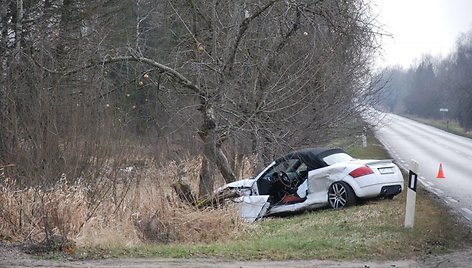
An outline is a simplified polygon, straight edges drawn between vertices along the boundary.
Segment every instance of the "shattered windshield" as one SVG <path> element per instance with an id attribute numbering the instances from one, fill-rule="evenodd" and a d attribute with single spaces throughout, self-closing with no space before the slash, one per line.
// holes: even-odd
<path id="1" fill-rule="evenodd" d="M 289 159 L 289 160 L 281 162 L 281 163 L 277 165 L 267 173 L 265 177 L 271 176 L 274 172 L 284 171 L 285 172 L 294 172 L 299 162 L 299 160 L 295 159 Z"/>

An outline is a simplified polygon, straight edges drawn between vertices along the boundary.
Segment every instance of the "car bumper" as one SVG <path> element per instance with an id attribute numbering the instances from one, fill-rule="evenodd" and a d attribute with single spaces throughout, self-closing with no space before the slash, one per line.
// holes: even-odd
<path id="1" fill-rule="evenodd" d="M 372 185 L 364 187 L 357 189 L 357 191 L 355 190 L 357 196 L 361 198 L 371 198 L 378 197 L 393 196 L 398 194 L 402 192 L 403 188 L 403 182 L 397 182 L 399 183 L 386 184 L 382 184 Z"/>

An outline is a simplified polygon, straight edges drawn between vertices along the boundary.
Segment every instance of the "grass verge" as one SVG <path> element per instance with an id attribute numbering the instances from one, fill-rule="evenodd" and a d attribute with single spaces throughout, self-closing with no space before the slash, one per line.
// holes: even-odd
<path id="1" fill-rule="evenodd" d="M 407 229 L 403 228 L 406 193 L 404 192 L 392 200 L 372 200 L 356 206 L 340 210 L 323 209 L 290 217 L 280 218 L 268 218 L 249 226 L 243 231 L 236 231 L 217 242 L 209 243 L 150 244 L 131 247 L 97 248 L 82 248 L 75 253 L 76 258 L 141 257 L 174 257 L 178 258 L 209 257 L 249 260 L 325 259 L 338 260 L 386 260 L 401 259 L 443 253 L 451 250 L 472 246 L 472 235 L 470 229 L 453 216 L 441 202 L 422 189 L 418 189 L 415 228 Z M 361 158 L 389 158 L 388 154 L 374 137 L 370 136 L 368 148 L 353 147 L 348 150 L 353 156 Z"/>

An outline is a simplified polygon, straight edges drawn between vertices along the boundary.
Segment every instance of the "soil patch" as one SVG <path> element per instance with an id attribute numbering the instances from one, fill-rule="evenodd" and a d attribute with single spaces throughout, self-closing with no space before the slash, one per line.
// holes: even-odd
<path id="1" fill-rule="evenodd" d="M 362 268 L 401 268 L 424 267 L 468 267 L 472 261 L 472 249 L 453 252 L 448 254 L 429 256 L 422 258 L 406 260 L 388 261 L 337 261 L 315 260 L 275 261 L 239 261 L 216 259 L 211 258 L 207 259 L 200 258 L 190 259 L 154 258 L 132 258 L 95 260 L 73 261 L 67 259 L 67 255 L 60 260 L 45 260 L 39 259 L 32 255 L 24 253 L 23 246 L 4 244 L 0 243 L 0 267 L 102 267 L 106 268 L 117 267 L 153 267 L 196 268 L 200 267 L 217 268 L 241 267 L 248 268 L 277 267 L 297 268 L 320 267 L 353 268 L 357 267 Z"/>

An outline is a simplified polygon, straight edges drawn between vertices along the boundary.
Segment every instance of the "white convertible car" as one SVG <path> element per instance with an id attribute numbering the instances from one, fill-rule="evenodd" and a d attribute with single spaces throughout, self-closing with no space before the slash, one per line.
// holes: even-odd
<path id="1" fill-rule="evenodd" d="M 219 192 L 230 190 L 238 190 L 242 196 L 236 200 L 240 206 L 240 213 L 243 218 L 252 221 L 268 215 L 291 213 L 327 206 L 337 209 L 356 204 L 357 200 L 379 197 L 392 198 L 403 190 L 403 177 L 398 167 L 390 160 L 364 160 L 354 159 L 341 149 L 312 148 L 291 152 L 273 162 L 254 178 L 242 180 L 227 184 L 217 190 Z"/>

